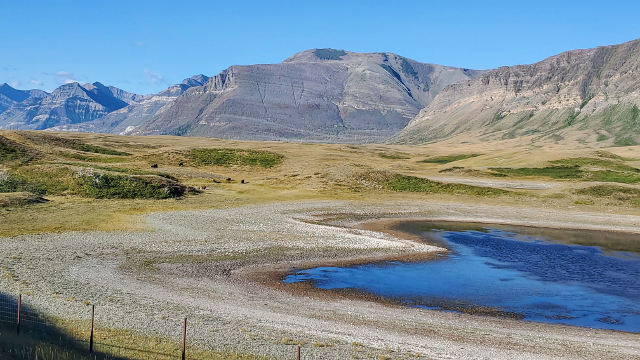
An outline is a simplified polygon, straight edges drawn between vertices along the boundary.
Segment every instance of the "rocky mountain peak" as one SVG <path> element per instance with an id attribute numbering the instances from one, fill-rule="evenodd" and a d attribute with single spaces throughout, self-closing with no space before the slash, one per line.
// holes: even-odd
<path id="1" fill-rule="evenodd" d="M 0 94 L 3 95 L 12 101 L 17 102 L 21 102 L 28 98 L 30 96 L 28 91 L 18 90 L 12 87 L 6 83 L 5 83 L 1 85 L 0 86 Z"/>

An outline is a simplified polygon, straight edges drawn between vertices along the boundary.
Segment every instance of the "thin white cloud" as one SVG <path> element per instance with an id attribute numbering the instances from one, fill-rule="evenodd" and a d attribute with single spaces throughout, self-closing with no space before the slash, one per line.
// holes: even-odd
<path id="1" fill-rule="evenodd" d="M 73 73 L 66 71 L 57 71 L 55 74 L 57 83 L 67 84 L 75 82 L 77 82 Z"/>
<path id="2" fill-rule="evenodd" d="M 30 80 L 30 83 L 35 86 L 43 86 L 43 82 L 39 80 Z"/>
<path id="3" fill-rule="evenodd" d="M 71 72 L 63 71 L 59 71 L 55 73 L 56 76 L 61 77 L 73 77 L 73 74 Z"/>
<path id="4" fill-rule="evenodd" d="M 9 83 L 10 86 L 14 88 L 16 88 L 21 87 L 22 83 L 21 81 L 17 80 L 10 80 Z"/>
<path id="5" fill-rule="evenodd" d="M 157 73 L 152 71 L 148 69 L 143 69 L 143 74 L 146 80 L 147 84 L 152 85 L 158 85 L 163 84 L 166 82 L 164 74 Z"/>
<path id="6" fill-rule="evenodd" d="M 144 42 L 138 41 L 139 42 L 135 42 L 134 45 L 140 47 L 144 46 Z"/>

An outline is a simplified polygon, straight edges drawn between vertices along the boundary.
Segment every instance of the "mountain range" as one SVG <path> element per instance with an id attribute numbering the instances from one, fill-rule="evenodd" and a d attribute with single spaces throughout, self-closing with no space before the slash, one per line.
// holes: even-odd
<path id="1" fill-rule="evenodd" d="M 640 143 L 640 39 L 623 44 L 565 52 L 531 65 L 521 65 L 488 70 L 474 70 L 422 63 L 392 53 L 359 53 L 330 49 L 312 49 L 295 54 L 281 63 L 230 67 L 214 77 L 196 75 L 153 95 L 138 95 L 98 83 L 89 84 L 67 83 L 49 94 L 39 90 L 23 91 L 0 84 L 0 128 L 95 132 L 137 135 L 163 135 L 203 136 L 229 139 L 359 143 L 388 141 L 415 144 L 441 140 L 462 135 L 482 141 L 529 137 L 533 140 L 585 142 L 599 142 L 603 145 L 632 145 Z"/>
<path id="2" fill-rule="evenodd" d="M 531 137 L 533 141 L 547 139 L 556 141 L 587 142 L 601 142 L 605 145 L 634 145 L 640 143 L 640 39 L 623 44 L 592 49 L 569 51 L 534 64 L 499 68 L 484 73 L 478 77 L 453 84 L 444 89 L 432 103 L 418 114 L 393 140 L 404 143 L 421 143 L 448 138 L 463 134 L 481 140 L 509 139 L 519 137 Z"/>

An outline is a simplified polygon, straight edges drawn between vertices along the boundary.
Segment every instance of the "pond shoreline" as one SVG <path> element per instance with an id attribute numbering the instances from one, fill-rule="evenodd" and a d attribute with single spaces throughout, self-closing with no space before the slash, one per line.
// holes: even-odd
<path id="1" fill-rule="evenodd" d="M 446 241 L 422 228 L 426 224 L 446 224 L 463 228 L 467 225 L 476 226 L 482 228 L 496 226 L 500 228 L 517 230 L 528 229 L 535 233 L 556 232 L 560 231 L 565 232 L 573 231 L 578 232 L 583 236 L 587 234 L 595 238 L 605 237 L 605 238 L 630 236 L 635 237 L 635 233 L 614 229 L 588 229 L 562 226 L 543 228 L 537 226 L 517 224 L 508 221 L 494 222 L 464 221 L 450 220 L 406 218 L 408 219 L 373 219 L 361 221 L 351 224 L 351 228 L 384 233 L 398 238 L 443 248 L 433 252 L 418 252 L 386 256 L 336 259 L 332 260 L 318 260 L 302 262 L 295 266 L 269 265 L 252 272 L 251 279 L 269 287 L 294 294 L 298 296 L 310 296 L 320 299 L 346 299 L 371 301 L 388 306 L 403 308 L 414 307 L 426 310 L 445 311 L 452 311 L 466 314 L 549 324 L 554 323 L 526 320 L 524 315 L 516 312 L 511 312 L 488 306 L 474 305 L 469 307 L 447 306 L 432 309 L 421 305 L 412 305 L 404 300 L 351 288 L 322 289 L 316 286 L 310 281 L 284 282 L 287 277 L 303 270 L 321 267 L 349 267 L 353 266 L 394 262 L 408 263 L 435 260 L 452 252 L 444 245 Z M 577 245 L 569 241 L 564 241 L 553 238 L 548 241 L 560 244 Z M 587 327 L 560 323 L 556 325 L 574 326 L 591 329 Z M 626 331 L 604 328 L 600 330 Z M 634 238 L 639 244 L 640 239 Z M 633 247 L 634 252 L 638 251 Z"/>

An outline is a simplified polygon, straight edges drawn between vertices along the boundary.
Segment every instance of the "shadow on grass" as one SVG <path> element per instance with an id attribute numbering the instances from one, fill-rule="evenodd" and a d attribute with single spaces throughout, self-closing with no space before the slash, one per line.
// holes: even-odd
<path id="1" fill-rule="evenodd" d="M 0 359 L 72 360 L 81 359 L 108 360 L 143 359 L 165 359 L 176 358 L 176 354 L 169 354 L 153 351 L 114 345 L 95 343 L 93 353 L 89 355 L 89 339 L 80 339 L 70 334 L 66 331 L 55 325 L 47 318 L 27 305 L 21 304 L 21 317 L 19 329 L 17 323 L 17 315 L 18 303 L 16 298 L 0 293 Z"/>

